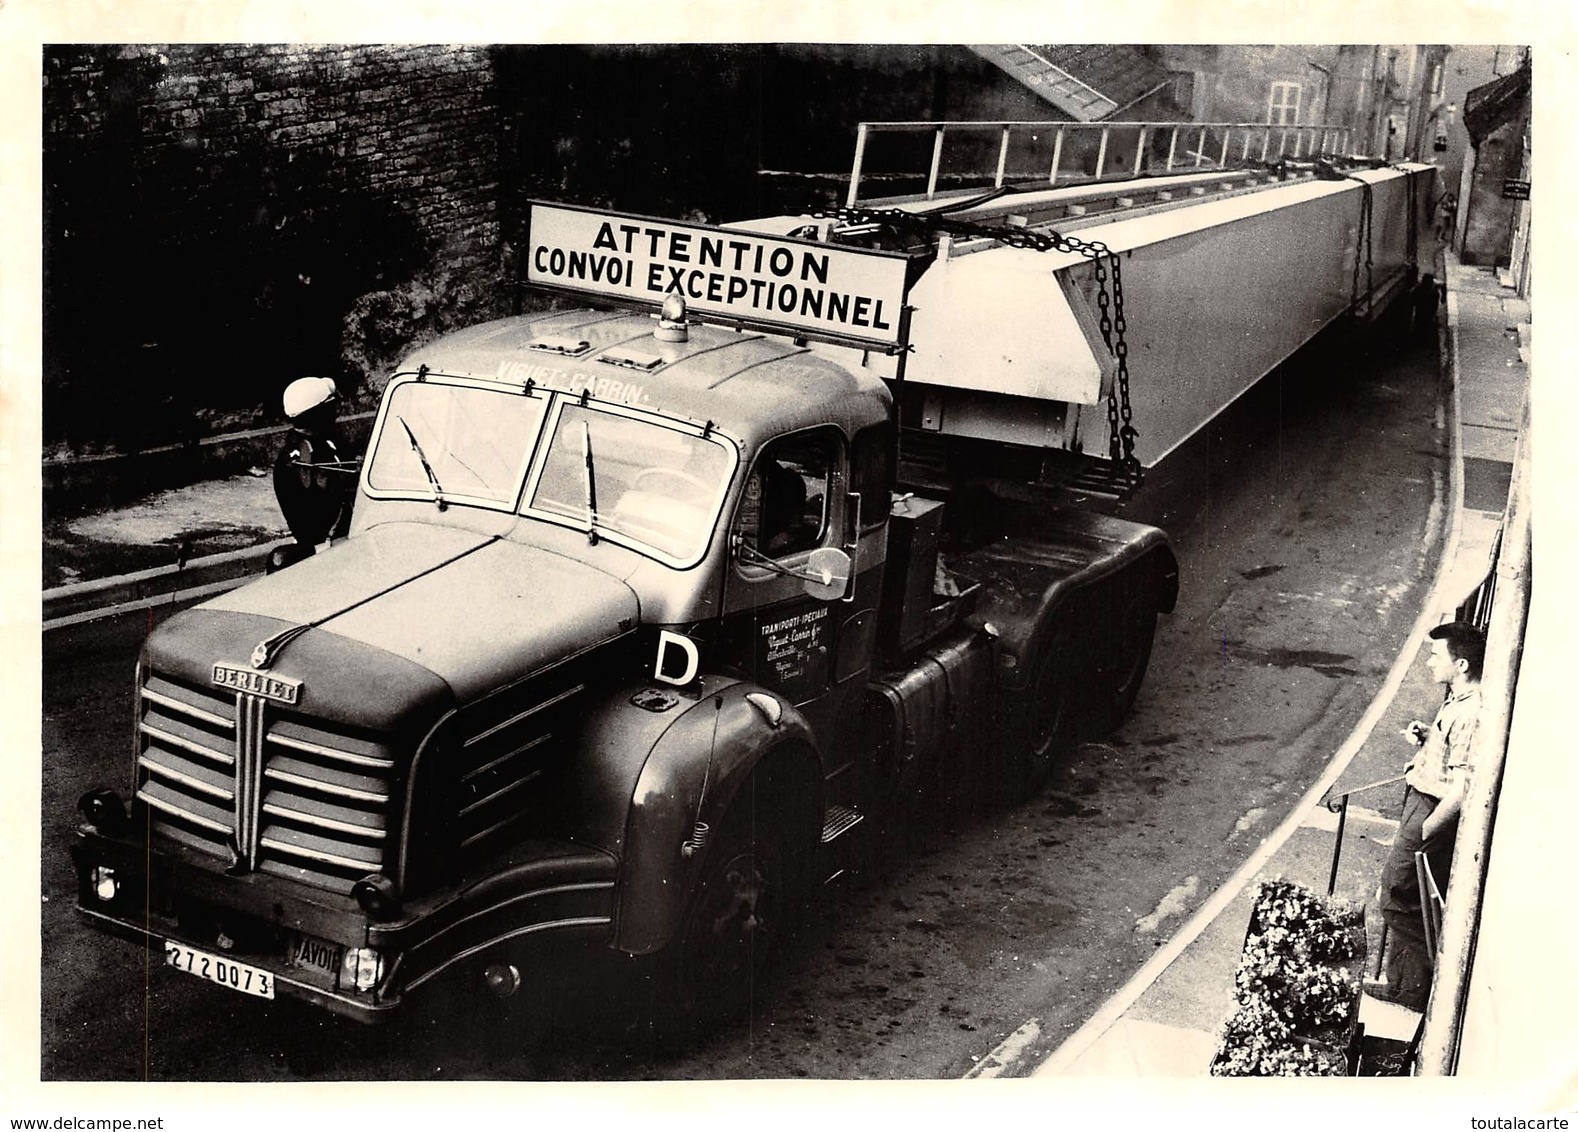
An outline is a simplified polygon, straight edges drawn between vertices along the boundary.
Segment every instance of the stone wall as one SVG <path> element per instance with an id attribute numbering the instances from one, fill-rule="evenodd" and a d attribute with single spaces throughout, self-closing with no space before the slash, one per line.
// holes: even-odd
<path id="1" fill-rule="evenodd" d="M 412 332 L 440 330 L 508 307 L 509 295 L 498 288 L 502 255 L 498 214 L 498 117 L 490 51 L 480 46 L 168 45 L 50 46 L 44 60 L 46 438 L 66 441 L 99 435 L 124 445 L 180 439 L 184 430 L 206 430 L 194 412 L 268 405 L 282 385 L 305 372 L 334 375 L 351 394 Z"/>
<path id="2" fill-rule="evenodd" d="M 1523 176 L 1524 140 L 1527 116 L 1525 112 L 1494 130 L 1475 147 L 1469 177 L 1469 196 L 1460 251 L 1461 262 L 1471 265 L 1505 267 L 1510 266 L 1513 237 L 1517 224 L 1519 201 L 1503 197 L 1505 181 Z"/>
<path id="3" fill-rule="evenodd" d="M 479 260 L 495 252 L 497 155 L 490 63 L 484 48 L 415 46 L 168 46 L 153 49 L 170 62 L 139 113 L 145 155 L 164 149 L 197 150 L 210 160 L 234 160 L 264 145 L 272 167 L 303 161 L 330 170 L 334 188 L 359 186 L 413 219 L 429 243 L 447 245 L 458 255 Z"/>

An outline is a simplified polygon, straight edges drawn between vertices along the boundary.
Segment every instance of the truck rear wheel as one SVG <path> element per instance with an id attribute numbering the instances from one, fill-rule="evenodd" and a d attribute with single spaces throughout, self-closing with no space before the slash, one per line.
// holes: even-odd
<path id="1" fill-rule="evenodd" d="M 1018 692 L 1007 692 L 1000 708 L 1005 725 L 1001 733 L 1006 741 L 1002 755 L 997 761 L 998 789 L 994 792 L 1000 802 L 1013 805 L 1033 796 L 1047 782 L 1059 757 L 1071 747 L 1076 737 L 1074 706 L 1068 682 L 1069 659 L 1064 641 L 1053 640 L 1043 647 L 1030 683 Z"/>
<path id="2" fill-rule="evenodd" d="M 1045 785 L 1058 758 L 1074 741 L 1073 711 L 1066 673 L 1066 653 L 1061 642 L 1052 641 L 1040 659 L 1030 691 L 1031 702 L 1027 705 L 1029 724 L 1024 750 L 1024 766 L 1021 778 L 1021 796 L 1029 796 Z"/>
<path id="3" fill-rule="evenodd" d="M 1131 710 L 1139 694 L 1152 652 L 1157 614 L 1153 607 L 1140 598 L 1136 598 L 1114 611 L 1106 637 L 1103 661 L 1104 681 L 1092 720 L 1097 734 L 1105 735 L 1118 727 Z"/>

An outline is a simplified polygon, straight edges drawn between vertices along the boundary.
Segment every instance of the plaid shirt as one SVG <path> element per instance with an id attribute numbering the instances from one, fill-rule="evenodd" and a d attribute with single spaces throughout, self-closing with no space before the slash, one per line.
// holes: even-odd
<path id="1" fill-rule="evenodd" d="M 1477 725 L 1479 702 L 1478 690 L 1477 685 L 1448 696 L 1429 729 L 1424 745 L 1413 761 L 1406 782 L 1417 791 L 1438 799 L 1445 796 L 1453 785 L 1466 782 L 1471 770 L 1470 760 L 1472 739 Z"/>

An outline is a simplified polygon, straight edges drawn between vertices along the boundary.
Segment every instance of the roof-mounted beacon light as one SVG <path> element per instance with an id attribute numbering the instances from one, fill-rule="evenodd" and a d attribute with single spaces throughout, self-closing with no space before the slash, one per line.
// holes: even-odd
<path id="1" fill-rule="evenodd" d="M 658 341 L 671 342 L 684 342 L 688 340 L 688 326 L 686 305 L 683 296 L 677 293 L 671 293 L 665 298 L 658 319 L 658 326 L 653 335 Z"/>

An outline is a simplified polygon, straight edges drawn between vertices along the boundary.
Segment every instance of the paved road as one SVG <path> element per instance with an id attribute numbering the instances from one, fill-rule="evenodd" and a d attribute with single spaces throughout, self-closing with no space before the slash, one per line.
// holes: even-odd
<path id="1" fill-rule="evenodd" d="M 129 778 L 131 664 L 147 613 L 105 630 L 52 637 L 44 655 L 43 1076 L 62 1079 L 273 1080 L 315 1078 L 693 1079 L 770 1077 L 924 1078 L 961 1076 L 1030 1017 L 1040 1020 L 1019 1064 L 1032 1064 L 1089 1016 L 1283 817 L 1378 689 L 1417 612 L 1437 549 L 1444 441 L 1434 426 L 1439 391 L 1432 349 L 1367 360 L 1327 345 L 1265 382 L 1197 443 L 1175 455 L 1131 512 L 1166 524 L 1180 552 L 1183 592 L 1178 610 L 1162 622 L 1150 676 L 1132 718 L 1107 741 L 1078 747 L 1040 796 L 1014 809 L 952 822 L 920 820 L 853 882 L 834 892 L 773 973 L 749 1019 L 687 1048 L 657 1048 L 616 1010 L 588 1008 L 568 1027 L 537 1043 L 467 1015 L 435 1014 L 390 1037 L 221 992 L 148 963 L 140 949 L 90 933 L 75 921 L 65 846 L 74 798 L 89 785 Z"/>

